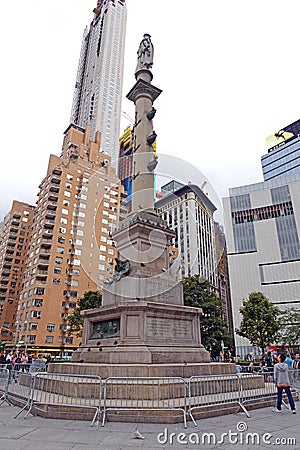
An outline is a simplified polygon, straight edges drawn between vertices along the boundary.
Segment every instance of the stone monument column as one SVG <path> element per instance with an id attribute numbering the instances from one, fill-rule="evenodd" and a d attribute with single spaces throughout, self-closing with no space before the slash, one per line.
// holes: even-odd
<path id="1" fill-rule="evenodd" d="M 82 345 L 73 355 L 73 361 L 80 361 L 110 365 L 109 376 L 119 374 L 155 374 L 155 376 L 179 374 L 185 372 L 185 376 L 199 373 L 199 364 L 205 363 L 205 370 L 210 371 L 206 363 L 210 363 L 210 356 L 201 343 L 200 326 L 201 309 L 184 306 L 182 285 L 178 276 L 181 261 L 171 264 L 169 255 L 172 239 L 177 235 L 154 210 L 154 171 L 157 164 L 157 158 L 153 151 L 153 146 L 156 136 L 152 121 L 155 114 L 153 103 L 162 91 L 151 84 L 152 79 L 153 47 L 150 36 L 145 34 L 138 50 L 138 60 L 135 74 L 136 82 L 126 97 L 135 103 L 132 205 L 132 212 L 120 223 L 119 227 L 112 235 L 118 251 L 114 275 L 107 279 L 103 287 L 101 308 L 84 311 L 84 331 Z"/>
<path id="2" fill-rule="evenodd" d="M 162 91 L 151 84 L 153 76 L 150 70 L 153 63 L 153 48 L 150 35 L 145 34 L 138 50 L 138 61 L 135 74 L 136 82 L 126 97 L 135 103 L 135 108 L 134 140 L 132 186 L 132 212 L 134 213 L 143 210 L 154 211 L 154 170 L 157 164 L 157 158 L 154 154 L 153 147 L 156 138 L 156 134 L 153 128 L 153 118 L 155 114 L 155 110 L 153 104 Z"/>

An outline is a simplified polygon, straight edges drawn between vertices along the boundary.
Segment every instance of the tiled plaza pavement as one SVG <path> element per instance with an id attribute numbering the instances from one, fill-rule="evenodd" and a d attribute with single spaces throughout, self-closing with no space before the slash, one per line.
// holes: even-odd
<path id="1" fill-rule="evenodd" d="M 107 422 L 104 427 L 97 425 L 90 427 L 90 422 L 83 421 L 52 419 L 29 416 L 24 420 L 25 412 L 15 419 L 14 418 L 20 408 L 4 404 L 0 408 L 0 450 L 17 450 L 21 449 L 36 450 L 96 450 L 167 449 L 193 449 L 198 448 L 230 450 L 239 449 L 243 450 L 254 449 L 287 449 L 300 450 L 300 415 L 299 410 L 295 416 L 288 410 L 284 408 L 281 414 L 274 413 L 270 407 L 251 411 L 251 418 L 242 413 L 198 420 L 197 429 L 189 420 L 187 429 L 181 424 L 139 424 L 127 423 Z M 134 439 L 134 433 L 136 426 L 145 439 Z M 276 439 L 281 439 L 281 444 L 277 443 Z"/>

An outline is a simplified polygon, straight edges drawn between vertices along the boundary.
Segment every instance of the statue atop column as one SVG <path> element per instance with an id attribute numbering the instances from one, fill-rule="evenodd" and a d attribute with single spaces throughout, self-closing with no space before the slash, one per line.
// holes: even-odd
<path id="1" fill-rule="evenodd" d="M 152 68 L 153 62 L 154 49 L 153 45 L 151 41 L 151 36 L 148 34 L 144 34 L 143 38 L 139 46 L 138 52 L 137 53 L 138 57 L 137 58 L 137 65 L 135 73 L 136 73 L 140 70 L 146 69 L 148 70 Z"/>

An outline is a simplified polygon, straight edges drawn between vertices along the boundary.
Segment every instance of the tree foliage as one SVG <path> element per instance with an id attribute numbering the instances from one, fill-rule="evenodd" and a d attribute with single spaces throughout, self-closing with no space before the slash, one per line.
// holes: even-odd
<path id="1" fill-rule="evenodd" d="M 80 313 L 84 310 L 97 308 L 101 306 L 102 302 L 102 294 L 97 291 L 88 291 L 84 293 L 83 297 L 78 300 L 77 305 L 72 314 L 68 315 L 68 320 L 69 334 L 76 333 L 79 335 L 81 334 L 83 323 L 83 318 Z"/>
<path id="2" fill-rule="evenodd" d="M 240 326 L 240 328 L 236 329 L 237 334 L 248 339 L 252 345 L 260 348 L 264 352 L 265 347 L 272 344 L 279 336 L 281 327 L 281 323 L 279 319 L 281 312 L 279 308 L 273 305 L 271 301 L 260 292 L 253 292 L 249 294 L 248 299 L 243 299 L 243 305 L 239 310 L 242 315 L 242 320 Z"/>
<path id="3" fill-rule="evenodd" d="M 222 339 L 226 343 L 230 345 L 226 321 L 224 319 L 224 307 L 223 302 L 218 299 L 215 293 L 211 288 L 208 280 L 199 281 L 199 275 L 188 277 L 183 283 L 184 304 L 187 306 L 197 307 L 202 308 L 203 312 L 200 321 L 200 327 L 202 343 L 206 349 L 216 348 L 220 351 Z"/>
<path id="4" fill-rule="evenodd" d="M 300 345 L 300 311 L 293 308 L 284 311 L 281 315 L 281 342 L 282 344 L 291 348 Z"/>

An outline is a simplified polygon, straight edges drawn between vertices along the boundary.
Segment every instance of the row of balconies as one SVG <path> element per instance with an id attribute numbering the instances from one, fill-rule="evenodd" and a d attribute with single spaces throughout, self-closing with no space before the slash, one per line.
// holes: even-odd
<path id="1" fill-rule="evenodd" d="M 8 283 L 9 279 L 9 276 L 2 276 L 4 275 L 0 276 L 0 279 L 2 283 Z"/>
<path id="2" fill-rule="evenodd" d="M 42 276 L 46 275 L 47 277 L 48 271 L 49 270 L 40 270 L 35 274 L 41 276 Z"/>
<path id="3" fill-rule="evenodd" d="M 42 234 L 44 238 L 45 237 L 51 237 L 52 239 L 53 234 L 53 230 L 44 229 Z"/>
<path id="4" fill-rule="evenodd" d="M 52 184 L 51 182 L 50 187 L 50 192 L 58 193 L 59 191 L 59 186 L 56 184 Z"/>
<path id="5" fill-rule="evenodd" d="M 45 220 L 44 227 L 51 228 L 53 228 L 55 224 L 55 220 L 51 219 L 49 219 L 45 218 Z"/>
<path id="6" fill-rule="evenodd" d="M 47 204 L 47 209 L 52 210 L 56 210 L 57 206 L 57 202 L 49 201 Z"/>
<path id="7" fill-rule="evenodd" d="M 48 198 L 49 200 L 50 201 L 57 202 L 59 197 L 58 198 L 58 194 L 56 193 L 50 193 Z"/>
<path id="8" fill-rule="evenodd" d="M 52 240 L 50 239 L 42 239 L 41 243 L 41 247 L 50 247 L 52 244 Z"/>
<path id="9" fill-rule="evenodd" d="M 56 175 L 60 176 L 62 173 L 62 169 L 58 167 L 57 167 L 53 169 L 52 173 L 55 175 Z"/>
<path id="10" fill-rule="evenodd" d="M 49 266 L 49 260 L 47 259 L 40 258 L 38 263 L 38 267 L 42 267 Z"/>
<path id="11" fill-rule="evenodd" d="M 56 215 L 56 212 L 49 210 L 47 212 L 46 210 L 45 217 L 47 219 L 55 219 Z"/>
<path id="12" fill-rule="evenodd" d="M 2 275 L 7 276 L 9 276 L 10 275 L 10 271 L 8 270 L 3 270 L 2 273 Z"/>
<path id="13" fill-rule="evenodd" d="M 53 175 L 51 179 L 51 183 L 54 184 L 59 185 L 61 181 L 59 177 L 57 175 Z"/>
<path id="14" fill-rule="evenodd" d="M 45 249 L 46 248 L 41 248 L 40 251 L 40 255 L 49 255 L 51 254 L 51 250 L 47 248 Z"/>

